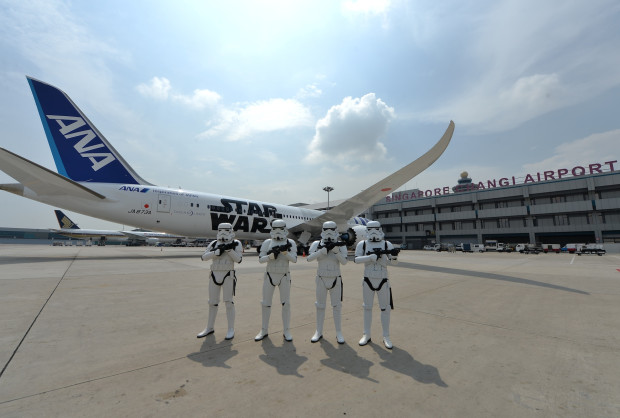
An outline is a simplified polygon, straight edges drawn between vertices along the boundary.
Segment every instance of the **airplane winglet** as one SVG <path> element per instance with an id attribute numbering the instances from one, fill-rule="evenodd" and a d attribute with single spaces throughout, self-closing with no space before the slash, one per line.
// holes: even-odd
<path id="1" fill-rule="evenodd" d="M 105 199 L 106 197 L 78 183 L 22 157 L 3 148 L 0 148 L 0 169 L 10 176 L 17 180 L 24 186 L 41 196 L 52 196 L 61 194 L 65 194 L 75 197 L 93 199 Z"/>

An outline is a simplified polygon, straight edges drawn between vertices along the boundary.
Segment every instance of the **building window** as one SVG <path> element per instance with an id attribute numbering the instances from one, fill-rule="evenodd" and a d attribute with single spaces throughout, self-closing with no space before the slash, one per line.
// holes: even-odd
<path id="1" fill-rule="evenodd" d="M 553 218 L 554 227 L 555 226 L 559 226 L 570 225 L 568 215 L 555 215 Z"/>
<path id="2" fill-rule="evenodd" d="M 498 218 L 497 221 L 497 228 L 509 228 L 510 226 L 509 219 L 507 218 Z"/>
<path id="3" fill-rule="evenodd" d="M 585 193 L 578 193 L 576 194 L 567 195 L 566 197 L 566 201 L 568 202 L 583 201 L 587 200 L 587 194 Z"/>
<path id="4" fill-rule="evenodd" d="M 454 222 L 453 223 L 453 230 L 462 230 L 463 228 L 462 222 L 460 221 L 456 221 Z"/>

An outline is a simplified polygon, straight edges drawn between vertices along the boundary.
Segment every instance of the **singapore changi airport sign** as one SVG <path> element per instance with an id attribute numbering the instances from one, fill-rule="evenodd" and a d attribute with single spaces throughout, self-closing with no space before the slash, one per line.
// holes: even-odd
<path id="1" fill-rule="evenodd" d="M 533 183 L 564 179 L 568 177 L 577 177 L 615 171 L 615 164 L 617 160 L 600 163 L 592 163 L 585 166 L 577 166 L 570 168 L 563 168 L 533 173 L 529 173 L 522 177 L 511 176 L 471 183 L 462 187 L 460 192 L 467 191 L 481 190 Z M 385 198 L 385 203 L 389 203 L 430 197 L 447 195 L 451 193 L 451 187 L 445 185 L 444 187 L 424 190 L 414 190 L 399 192 L 395 192 Z"/>

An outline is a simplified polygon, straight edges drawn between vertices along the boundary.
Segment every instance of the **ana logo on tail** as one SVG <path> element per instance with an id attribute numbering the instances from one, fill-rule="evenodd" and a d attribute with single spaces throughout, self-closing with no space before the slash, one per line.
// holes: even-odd
<path id="1" fill-rule="evenodd" d="M 92 150 L 103 148 L 107 150 L 104 144 L 100 142 L 89 146 L 90 142 L 97 137 L 91 129 L 82 130 L 77 132 L 74 131 L 86 125 L 83 119 L 79 117 L 67 116 L 46 115 L 47 118 L 56 121 L 60 127 L 60 133 L 67 139 L 71 139 L 75 138 L 80 140 L 74 146 L 82 158 L 87 158 L 93 163 L 91 167 L 95 172 L 117 159 L 109 152 L 103 152 L 93 153 Z M 69 124 L 64 123 L 69 121 Z"/>

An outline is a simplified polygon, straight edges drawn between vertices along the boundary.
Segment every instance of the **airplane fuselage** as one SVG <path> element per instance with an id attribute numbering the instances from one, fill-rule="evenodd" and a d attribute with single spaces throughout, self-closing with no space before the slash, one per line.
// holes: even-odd
<path id="1" fill-rule="evenodd" d="M 275 218 L 283 219 L 289 228 L 315 218 L 324 212 L 290 206 L 191 191 L 153 186 L 94 183 L 80 183 L 107 197 L 96 204 L 90 199 L 84 200 L 77 198 L 68 199 L 58 196 L 41 196 L 25 188 L 24 196 L 44 203 L 118 223 L 185 236 L 199 236 L 214 237 L 219 224 L 225 222 L 231 223 L 238 239 L 258 240 L 269 238 L 270 221 Z"/>

